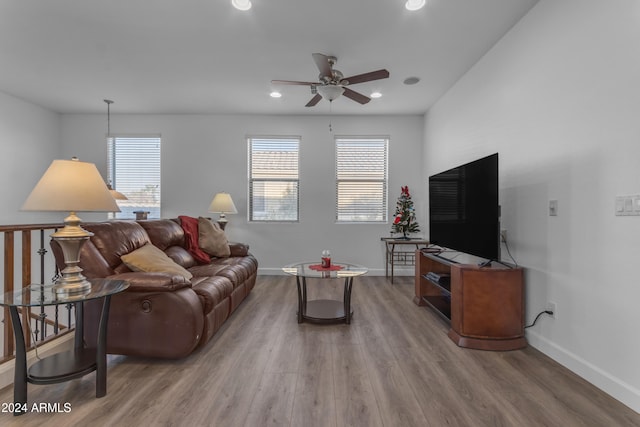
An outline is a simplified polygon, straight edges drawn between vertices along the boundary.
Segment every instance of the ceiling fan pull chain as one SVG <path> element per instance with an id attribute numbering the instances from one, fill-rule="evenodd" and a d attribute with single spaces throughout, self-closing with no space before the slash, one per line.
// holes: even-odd
<path id="1" fill-rule="evenodd" d="M 329 111 L 329 130 L 331 134 L 333 132 L 332 127 L 331 119 L 332 111 L 332 100 L 330 100 Z"/>

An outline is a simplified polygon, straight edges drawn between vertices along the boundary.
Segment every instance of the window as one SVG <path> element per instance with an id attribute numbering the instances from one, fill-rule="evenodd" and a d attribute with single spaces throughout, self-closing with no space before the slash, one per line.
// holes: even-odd
<path id="1" fill-rule="evenodd" d="M 157 136 L 145 137 L 120 137 L 113 136 L 108 139 L 108 180 L 115 189 L 127 196 L 128 200 L 117 201 L 122 212 L 115 213 L 114 217 L 130 219 L 135 217 L 134 211 L 144 211 L 149 212 L 149 218 L 160 218 L 161 197 L 160 184 L 161 179 L 160 168 L 161 138 Z"/>
<path id="2" fill-rule="evenodd" d="M 336 222 L 387 222 L 387 168 L 388 138 L 376 137 L 336 137 Z"/>
<path id="3" fill-rule="evenodd" d="M 299 149 L 300 137 L 285 137 L 259 138 L 253 137 L 249 140 L 249 221 L 299 221 Z"/>

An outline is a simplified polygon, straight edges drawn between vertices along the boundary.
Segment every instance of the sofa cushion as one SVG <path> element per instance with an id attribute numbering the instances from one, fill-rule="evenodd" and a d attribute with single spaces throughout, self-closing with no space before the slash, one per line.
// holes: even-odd
<path id="1" fill-rule="evenodd" d="M 257 260 L 250 254 L 244 257 L 214 258 L 210 264 L 206 265 L 197 265 L 188 269 L 193 274 L 194 278 L 203 277 L 210 277 L 215 276 L 227 278 L 232 284 L 234 289 L 250 278 L 257 270 Z"/>
<path id="2" fill-rule="evenodd" d="M 182 228 L 176 221 L 169 219 L 159 219 L 157 220 L 152 220 L 140 221 L 137 223 L 146 230 L 149 239 L 151 243 L 163 251 L 172 246 L 177 246 L 186 247 L 184 232 Z"/>
<path id="3" fill-rule="evenodd" d="M 122 263 L 121 256 L 132 252 L 150 242 L 149 236 L 143 227 L 133 221 L 109 221 L 100 223 L 83 223 L 83 228 L 95 234 L 89 239 L 97 251 L 93 251 L 94 247 L 87 253 L 83 253 L 84 258 L 81 258 L 82 268 L 88 271 L 92 269 L 87 265 L 98 261 L 101 256 L 104 259 L 99 261 L 102 265 L 106 261 L 106 268 L 116 273 L 128 271 Z M 106 272 L 104 264 L 96 271 L 96 274 L 88 277 L 106 277 L 103 272 Z"/>
<path id="4" fill-rule="evenodd" d="M 193 266 L 197 265 L 196 261 L 191 254 L 185 249 L 179 246 L 171 246 L 164 251 L 166 255 L 170 258 L 175 262 L 186 269 L 188 269 Z"/>
<path id="5" fill-rule="evenodd" d="M 224 277 L 214 276 L 209 277 L 197 277 L 192 279 L 192 290 L 198 295 L 203 307 L 203 311 L 205 315 L 209 313 L 218 305 L 232 294 L 234 287 L 230 280 Z"/>
<path id="6" fill-rule="evenodd" d="M 219 276 L 226 277 L 234 284 L 234 288 L 243 283 L 253 274 L 255 274 L 257 267 L 257 260 L 252 256 L 250 255 L 245 257 L 236 257 L 221 259 L 218 263 L 219 266 L 224 266 L 224 268 L 218 271 L 216 275 Z"/>
<path id="7" fill-rule="evenodd" d="M 201 217 L 198 218 L 199 245 L 202 250 L 212 256 L 217 257 L 229 257 L 231 252 L 229 246 L 227 238 L 223 230 L 215 223 L 208 219 Z"/>
<path id="8" fill-rule="evenodd" d="M 122 262 L 133 271 L 152 272 L 165 272 L 179 275 L 189 279 L 193 277 L 191 273 L 168 257 L 163 251 L 151 244 L 147 244 L 129 253 L 121 256 Z"/>

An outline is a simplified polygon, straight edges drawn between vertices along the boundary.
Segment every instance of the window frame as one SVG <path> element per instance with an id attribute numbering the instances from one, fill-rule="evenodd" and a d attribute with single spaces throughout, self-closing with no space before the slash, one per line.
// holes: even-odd
<path id="1" fill-rule="evenodd" d="M 113 185 L 111 186 L 131 199 L 131 194 L 126 188 L 122 188 L 122 182 L 119 186 L 116 174 L 117 170 L 116 151 L 116 144 L 118 140 L 143 140 L 148 139 L 150 143 L 158 143 L 157 158 L 157 192 L 153 195 L 158 198 L 157 206 L 149 206 L 152 211 L 150 218 L 162 218 L 162 195 L 161 191 L 162 171 L 162 138 L 161 134 L 111 134 L 106 136 L 107 148 L 107 183 Z M 120 216 L 123 215 L 131 215 L 134 211 L 128 212 L 122 207 L 132 202 L 124 201 L 117 201 L 120 206 L 121 212 L 112 212 L 107 216 L 111 219 L 132 219 L 132 216 Z M 134 206 L 131 208 L 140 210 L 144 209 L 148 206 Z M 157 207 L 157 217 L 154 214 L 153 209 Z"/>
<path id="2" fill-rule="evenodd" d="M 389 217 L 389 198 L 388 194 L 389 188 L 389 155 L 390 137 L 387 135 L 334 135 L 335 153 L 335 220 L 336 224 L 387 224 Z M 376 179 L 371 178 L 351 179 L 341 178 L 339 169 L 341 163 L 339 145 L 340 141 L 355 143 L 361 142 L 363 145 L 367 142 L 377 141 L 384 143 L 383 152 L 383 165 L 382 178 Z M 340 193 L 340 184 L 345 182 L 354 183 L 360 182 L 367 183 L 372 183 L 374 182 L 382 184 L 382 199 L 376 211 L 371 211 L 368 215 L 381 215 L 381 219 L 377 220 L 364 220 L 360 219 L 356 220 L 341 219 L 341 207 Z"/>
<path id="3" fill-rule="evenodd" d="M 300 223 L 300 158 L 302 137 L 294 135 L 281 135 L 277 136 L 271 135 L 266 136 L 262 135 L 252 135 L 247 137 L 247 175 L 248 179 L 247 192 L 247 221 L 251 223 Z M 285 219 L 279 218 L 275 219 L 263 218 L 265 219 L 256 218 L 255 212 L 254 189 L 254 182 L 293 182 L 295 185 L 296 198 L 295 203 L 295 219 Z M 264 143 L 268 142 L 279 143 L 296 143 L 295 149 L 296 153 L 295 162 L 296 177 L 294 179 L 290 178 L 274 178 L 254 177 L 254 171 L 252 165 L 255 154 L 254 149 L 254 141 Z"/>

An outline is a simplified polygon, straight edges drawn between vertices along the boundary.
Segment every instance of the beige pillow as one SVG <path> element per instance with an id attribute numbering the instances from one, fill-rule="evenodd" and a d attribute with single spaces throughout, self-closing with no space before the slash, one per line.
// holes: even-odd
<path id="1" fill-rule="evenodd" d="M 151 244 L 147 244 L 128 254 L 121 256 L 121 260 L 127 267 L 133 271 L 144 272 L 164 272 L 182 276 L 189 280 L 194 276 L 191 273 L 168 257 L 163 251 Z"/>
<path id="2" fill-rule="evenodd" d="M 198 219 L 199 246 L 203 251 L 212 256 L 219 257 L 230 257 L 230 250 L 227 238 L 223 230 L 219 226 L 219 225 L 206 218 L 200 217 Z"/>

